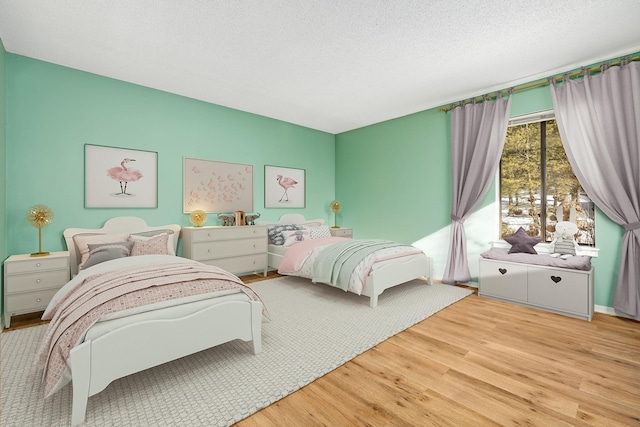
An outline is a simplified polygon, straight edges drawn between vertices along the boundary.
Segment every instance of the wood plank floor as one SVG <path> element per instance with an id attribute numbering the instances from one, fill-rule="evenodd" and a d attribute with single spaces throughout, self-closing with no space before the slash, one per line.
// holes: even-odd
<path id="1" fill-rule="evenodd" d="M 596 313 L 592 322 L 585 321 L 479 297 L 474 294 L 442 310 L 424 321 L 389 339 L 312 383 L 238 423 L 235 427 L 302 426 L 621 426 L 640 426 L 640 322 Z"/>
<path id="2" fill-rule="evenodd" d="M 333 426 L 640 426 L 640 322 L 596 313 L 591 323 L 585 321 L 479 297 L 474 294 L 444 309 L 422 322 L 387 340 L 312 383 L 238 423 L 235 427 Z M 15 315 L 11 329 L 30 326 L 39 320 L 24 321 Z M 261 274 L 241 277 L 247 283 L 264 280 Z M 270 273 L 268 278 L 278 277 L 277 273 Z"/>

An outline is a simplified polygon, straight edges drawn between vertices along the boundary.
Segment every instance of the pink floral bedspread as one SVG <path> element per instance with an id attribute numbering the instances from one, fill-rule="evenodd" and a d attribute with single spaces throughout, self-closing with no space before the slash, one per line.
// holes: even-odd
<path id="1" fill-rule="evenodd" d="M 77 284 L 50 312 L 51 320 L 37 356 L 37 361 L 43 370 L 43 380 L 45 384 L 45 397 L 48 397 L 64 385 L 63 379 L 71 349 L 82 341 L 88 329 L 102 317 L 115 312 L 169 300 L 225 290 L 237 289 L 249 296 L 251 300 L 260 301 L 259 296 L 236 276 L 217 267 L 190 262 L 156 265 L 147 265 L 140 267 L 133 267 L 89 276 Z"/>

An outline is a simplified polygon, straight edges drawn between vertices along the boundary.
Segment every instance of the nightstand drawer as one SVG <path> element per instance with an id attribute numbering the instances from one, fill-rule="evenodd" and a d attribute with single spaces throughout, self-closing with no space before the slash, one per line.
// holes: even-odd
<path id="1" fill-rule="evenodd" d="M 49 258 L 45 257 L 33 258 L 26 259 L 13 262 L 5 263 L 5 274 L 30 273 L 40 271 L 63 269 L 68 268 L 69 259 L 67 255 L 66 257 L 53 257 Z"/>
<path id="2" fill-rule="evenodd" d="M 6 293 L 10 293 L 30 291 L 34 291 L 45 288 L 56 288 L 58 289 L 69 281 L 69 274 L 68 270 L 62 270 L 58 271 L 49 271 L 41 273 L 34 273 L 14 275 L 6 277 L 5 288 L 6 286 Z"/>
<path id="3" fill-rule="evenodd" d="M 6 308 L 8 312 L 7 314 L 22 312 L 33 312 L 45 309 L 48 304 L 56 293 L 58 289 L 49 289 L 40 291 L 6 295 Z"/>
<path id="4" fill-rule="evenodd" d="M 330 232 L 332 236 L 337 237 L 341 237 L 352 238 L 353 234 L 351 228 L 330 228 Z"/>

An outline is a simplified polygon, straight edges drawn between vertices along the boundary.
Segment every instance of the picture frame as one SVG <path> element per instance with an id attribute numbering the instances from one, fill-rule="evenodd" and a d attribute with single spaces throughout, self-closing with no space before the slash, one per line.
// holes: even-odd
<path id="1" fill-rule="evenodd" d="M 86 144 L 84 148 L 85 154 L 84 168 L 85 182 L 85 208 L 158 208 L 158 152 L 87 144 Z"/>
<path id="2" fill-rule="evenodd" d="M 253 165 L 192 158 L 185 157 L 183 163 L 183 213 L 189 213 L 195 210 L 201 210 L 208 213 L 222 213 L 240 211 L 253 212 L 254 206 L 253 200 L 254 190 L 253 181 L 254 183 Z"/>
<path id="3" fill-rule="evenodd" d="M 264 198 L 265 208 L 305 208 L 306 202 L 306 194 L 305 169 L 301 169 L 268 165 L 265 165 L 264 174 L 264 182 L 265 194 Z"/>

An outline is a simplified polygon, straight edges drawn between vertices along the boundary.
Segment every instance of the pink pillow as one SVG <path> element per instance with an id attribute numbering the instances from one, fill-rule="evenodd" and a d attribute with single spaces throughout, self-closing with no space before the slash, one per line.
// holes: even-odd
<path id="1" fill-rule="evenodd" d="M 153 237 L 144 239 L 138 238 L 130 238 L 134 243 L 133 247 L 131 251 L 131 256 L 160 254 L 169 254 L 168 249 L 168 235 L 163 233 Z"/>

